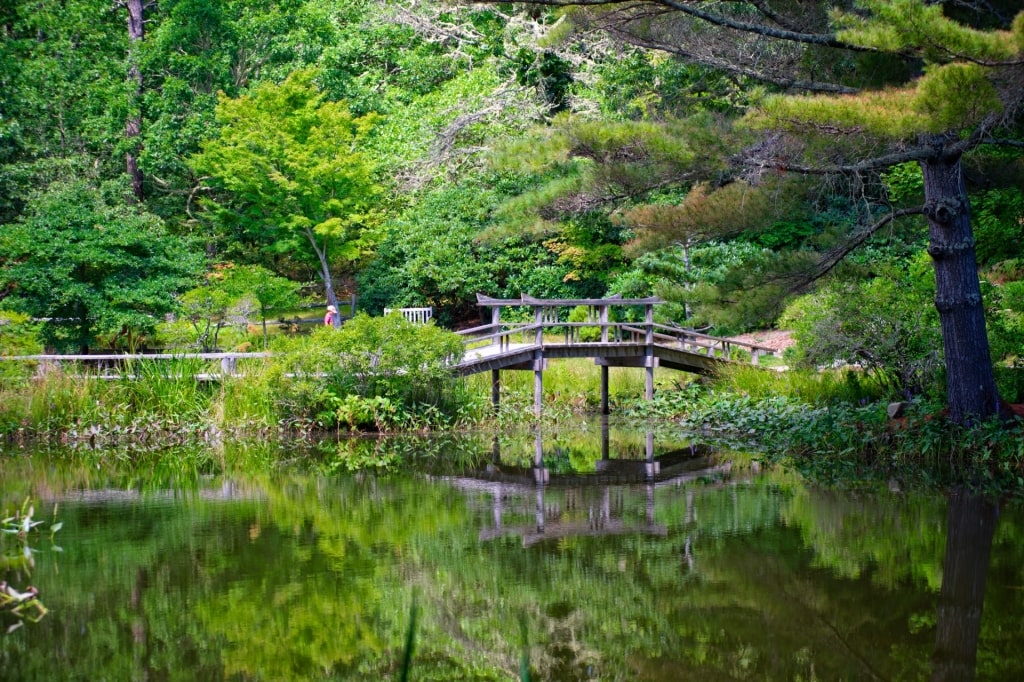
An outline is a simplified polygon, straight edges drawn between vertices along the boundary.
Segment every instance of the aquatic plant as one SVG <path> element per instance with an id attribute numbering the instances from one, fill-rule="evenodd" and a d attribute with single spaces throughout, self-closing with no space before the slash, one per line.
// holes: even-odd
<path id="1" fill-rule="evenodd" d="M 35 518 L 35 509 L 30 498 L 26 498 L 20 507 L 12 512 L 6 512 L 0 523 L 0 573 L 5 576 L 0 582 L 0 614 L 9 614 L 17 620 L 6 629 L 8 633 L 22 626 L 25 621 L 37 623 L 49 612 L 38 597 L 38 589 L 30 585 L 23 591 L 9 583 L 8 579 L 28 579 L 35 565 L 35 550 L 29 544 L 30 537 L 40 534 L 46 522 Z M 49 526 L 51 546 L 55 534 L 62 527 L 62 523 L 56 522 Z M 15 539 L 13 543 L 7 542 L 11 538 Z"/>

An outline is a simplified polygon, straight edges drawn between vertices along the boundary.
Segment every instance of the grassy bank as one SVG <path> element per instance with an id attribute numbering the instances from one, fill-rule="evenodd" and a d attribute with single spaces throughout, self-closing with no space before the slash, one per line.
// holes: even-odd
<path id="1" fill-rule="evenodd" d="M 1018 419 L 1007 423 L 994 420 L 965 427 L 954 424 L 943 417 L 944 404 L 922 399 L 905 404 L 905 415 L 893 420 L 887 411 L 893 396 L 863 373 L 848 371 L 770 373 L 747 367 L 734 367 L 711 382 L 695 381 L 676 391 L 660 392 L 652 403 L 635 402 L 630 408 L 638 417 L 670 419 L 695 439 L 729 448 L 750 449 L 761 452 L 766 460 L 786 464 L 815 480 L 844 485 L 881 478 L 894 487 L 925 485 L 932 487 L 961 486 L 998 493 L 1024 494 L 1024 422 Z"/>
<path id="2" fill-rule="evenodd" d="M 459 379 L 451 378 L 445 363 L 462 345 L 433 327 L 413 328 L 394 318 L 385 329 L 357 329 L 349 336 L 329 330 L 300 339 L 283 339 L 271 359 L 249 361 L 239 367 L 240 376 L 204 383 L 193 376 L 217 371 L 201 361 L 140 362 L 121 369 L 126 378 L 110 380 L 87 376 L 86 368 L 72 365 L 37 376 L 7 374 L 0 388 L 0 433 L 7 442 L 43 441 L 99 447 L 125 443 L 145 449 L 230 438 L 265 439 L 302 437 L 322 433 L 381 433 L 511 429 L 533 422 L 533 373 L 503 371 L 500 410 L 492 410 L 490 373 Z M 1024 492 L 1024 433 L 1020 422 L 978 424 L 966 429 L 948 423 L 941 415 L 942 405 L 920 400 L 909 405 L 905 418 L 889 419 L 887 389 L 860 372 L 775 372 L 736 366 L 712 380 L 658 369 L 655 400 L 643 401 L 644 370 L 616 368 L 609 374 L 613 413 L 672 425 L 693 439 L 733 449 L 758 450 L 766 460 L 783 462 L 814 478 L 835 483 L 882 477 L 900 485 L 967 485 L 1000 491 Z M 550 424 L 597 412 L 600 401 L 600 372 L 589 360 L 553 361 L 544 374 L 544 422 Z M 372 351 L 377 371 L 366 372 L 365 358 Z M 389 345 L 392 359 L 380 350 Z"/>

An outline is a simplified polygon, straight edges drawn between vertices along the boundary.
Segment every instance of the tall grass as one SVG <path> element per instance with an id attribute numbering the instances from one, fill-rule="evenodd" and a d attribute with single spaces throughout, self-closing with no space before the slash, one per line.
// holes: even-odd
<path id="1" fill-rule="evenodd" d="M 213 391 L 209 384 L 200 380 L 198 376 L 211 373 L 209 363 L 198 359 L 176 359 L 159 361 L 136 360 L 126 362 L 121 371 L 121 379 L 113 383 L 107 400 L 108 404 L 119 404 L 134 415 L 151 415 L 191 422 L 203 420 L 209 409 Z"/>
<path id="2" fill-rule="evenodd" d="M 836 370 L 816 371 L 795 369 L 782 372 L 776 372 L 755 367 L 735 364 L 722 367 L 715 380 L 716 387 L 757 400 L 781 396 L 812 405 L 823 405 L 833 403 L 861 403 L 891 397 L 888 389 L 871 375 L 855 370 Z"/>
<path id="3" fill-rule="evenodd" d="M 211 417 L 221 428 L 244 427 L 271 427 L 286 418 L 282 399 L 283 379 L 279 372 L 271 371 L 269 360 L 253 359 L 239 364 L 237 369 L 239 375 L 235 377 L 226 377 L 219 384 L 219 388 L 211 409 Z"/>
<path id="4" fill-rule="evenodd" d="M 543 373 L 543 398 L 545 403 L 558 403 L 578 413 L 597 411 L 600 405 L 600 385 L 601 369 L 590 360 L 577 358 L 551 361 Z M 501 401 L 520 410 L 532 410 L 534 398 L 534 376 L 532 371 L 502 370 L 501 375 Z M 645 383 L 644 369 L 640 368 L 609 368 L 609 401 L 614 404 L 625 400 L 643 396 Z M 486 372 L 468 377 L 465 384 L 472 395 L 489 397 L 491 389 L 491 374 Z M 656 380 L 660 380 L 660 372 L 656 370 Z"/>

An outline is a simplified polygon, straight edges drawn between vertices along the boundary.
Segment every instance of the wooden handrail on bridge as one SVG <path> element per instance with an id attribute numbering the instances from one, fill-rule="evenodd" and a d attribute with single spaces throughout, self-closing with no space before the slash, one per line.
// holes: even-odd
<path id="1" fill-rule="evenodd" d="M 634 343 L 645 344 L 649 326 L 643 323 L 591 322 L 564 322 L 555 320 L 538 323 L 501 322 L 484 325 L 458 331 L 467 350 L 474 344 L 489 342 L 498 346 L 502 353 L 511 347 L 511 338 L 517 334 L 536 337 L 536 331 L 540 329 L 542 338 L 545 331 L 557 330 L 564 335 L 564 346 L 581 346 L 625 342 L 626 338 L 632 338 Z M 758 364 L 761 355 L 774 355 L 776 350 L 767 346 L 714 336 L 691 330 L 654 323 L 650 328 L 653 343 L 702 353 L 708 356 L 731 360 L 736 349 L 743 350 L 750 354 L 752 364 Z M 578 332 L 588 328 L 601 329 L 603 340 L 584 340 Z"/>

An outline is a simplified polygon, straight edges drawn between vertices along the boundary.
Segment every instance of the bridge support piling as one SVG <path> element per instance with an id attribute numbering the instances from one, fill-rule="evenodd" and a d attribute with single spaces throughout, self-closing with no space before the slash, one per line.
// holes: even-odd
<path id="1" fill-rule="evenodd" d="M 500 405 L 500 370 L 494 369 L 496 370 L 491 370 L 491 395 L 493 410 L 496 415 L 498 414 Z"/>
<path id="2" fill-rule="evenodd" d="M 542 415 L 543 399 L 543 361 L 539 359 L 535 360 L 534 379 L 534 416 L 539 419 Z"/>
<path id="3" fill-rule="evenodd" d="M 600 384 L 601 396 L 601 414 L 605 416 L 609 415 L 609 367 L 603 364 L 600 368 L 601 374 Z"/>
<path id="4" fill-rule="evenodd" d="M 653 305 L 649 304 L 645 306 L 645 324 L 646 330 L 645 337 L 645 400 L 653 400 L 654 390 L 654 332 Z"/>

